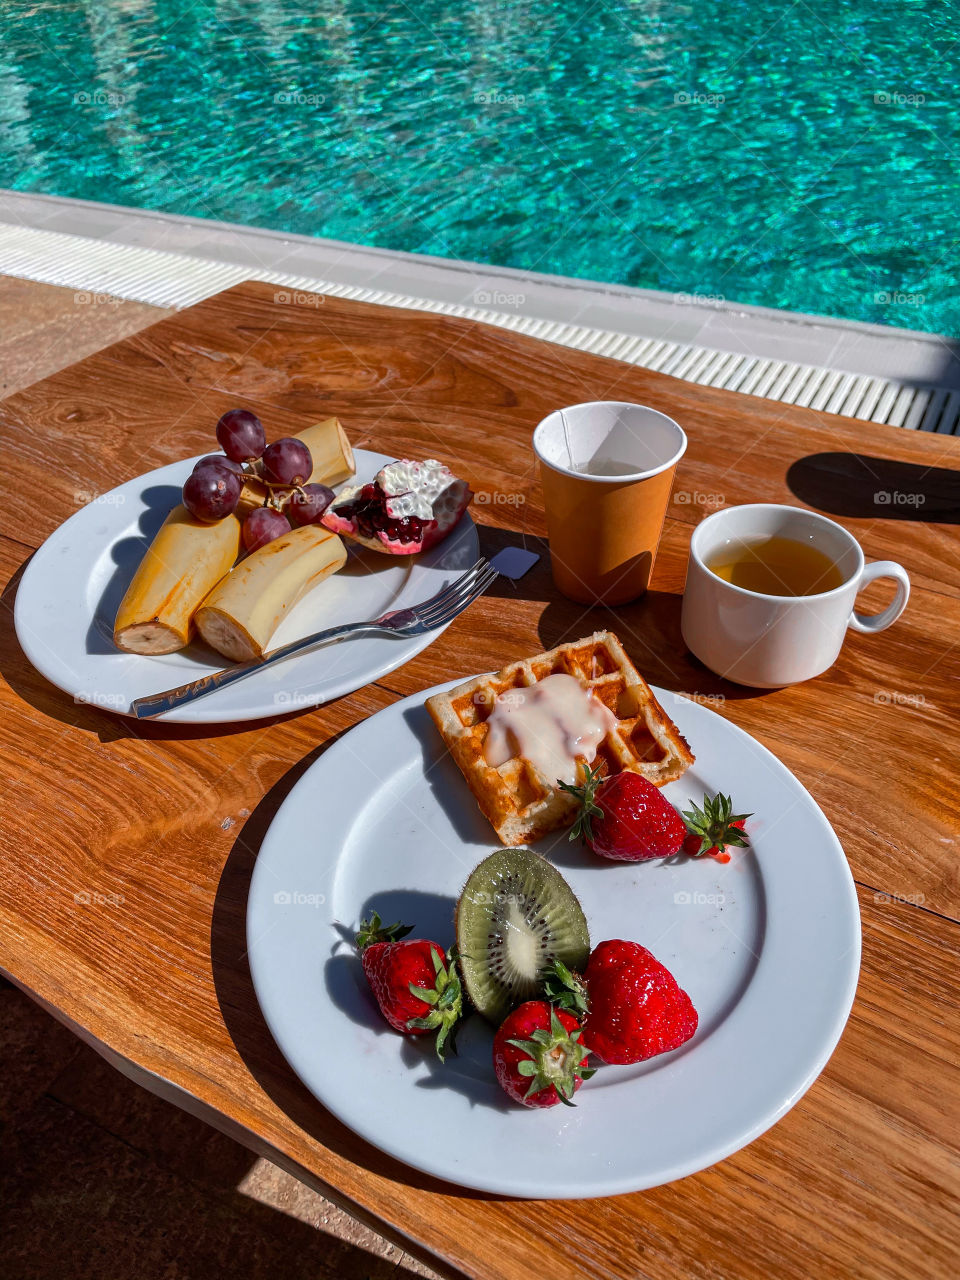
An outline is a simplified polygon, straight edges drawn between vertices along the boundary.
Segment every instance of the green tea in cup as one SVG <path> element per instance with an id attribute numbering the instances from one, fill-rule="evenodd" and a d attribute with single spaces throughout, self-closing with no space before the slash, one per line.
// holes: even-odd
<path id="1" fill-rule="evenodd" d="M 741 541 L 737 540 L 719 548 L 705 561 L 709 570 L 723 580 L 743 589 L 761 594 L 788 597 L 808 596 L 830 591 L 843 584 L 844 577 L 836 563 L 826 554 L 812 543 L 781 536 L 772 536 Z"/>

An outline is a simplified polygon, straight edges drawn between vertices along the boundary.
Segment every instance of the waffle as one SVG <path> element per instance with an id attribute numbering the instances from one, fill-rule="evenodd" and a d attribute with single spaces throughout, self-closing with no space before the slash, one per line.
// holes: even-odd
<path id="1" fill-rule="evenodd" d="M 530 843 L 573 821 L 579 803 L 523 757 L 514 757 L 495 769 L 484 760 L 485 725 L 498 695 L 508 690 L 530 686 L 551 674 L 572 674 L 613 712 L 618 722 L 599 745 L 594 767 L 602 762 L 608 775 L 630 769 L 659 787 L 680 777 L 694 759 L 685 741 L 634 666 L 617 637 L 606 631 L 509 665 L 497 673 L 478 676 L 445 693 L 436 694 L 426 700 L 428 710 L 482 810 L 505 846 Z M 577 769 L 582 778 L 585 763 L 581 760 Z"/>

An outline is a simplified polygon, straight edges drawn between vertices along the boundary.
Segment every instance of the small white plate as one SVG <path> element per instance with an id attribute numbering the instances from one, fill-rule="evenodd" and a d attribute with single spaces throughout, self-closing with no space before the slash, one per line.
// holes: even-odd
<path id="1" fill-rule="evenodd" d="M 159 656 L 126 655 L 115 648 L 112 637 L 114 619 L 124 593 L 146 549 L 170 509 L 179 501 L 182 486 L 197 458 L 156 469 L 97 498 L 63 523 L 33 556 L 21 580 L 15 603 L 16 633 L 27 658 L 42 675 L 75 699 L 129 716 L 131 701 L 205 676 L 230 664 L 198 640 L 176 653 Z M 157 718 L 165 722 L 212 723 L 254 720 L 320 704 L 360 688 L 407 662 L 442 634 L 440 629 L 420 637 L 363 637 L 324 647 L 274 666 Z M 413 605 L 431 596 L 475 562 L 479 555 L 477 530 L 467 513 L 446 540 L 416 557 L 390 557 L 351 546 L 346 566 L 307 595 L 284 620 L 270 643 L 274 648 L 324 628 L 376 618 L 388 610 Z M 367 480 L 393 458 L 364 450 L 354 451 L 358 477 Z"/>
<path id="2" fill-rule="evenodd" d="M 734 851 L 731 863 L 682 858 L 637 864 L 606 862 L 561 833 L 538 846 L 563 872 L 585 908 L 593 943 L 613 937 L 639 941 L 672 970 L 701 1015 L 697 1035 L 681 1049 L 632 1067 L 604 1067 L 580 1090 L 576 1109 L 523 1110 L 498 1090 L 491 1063 L 492 1030 L 474 1015 L 461 1028 L 458 1056 L 440 1065 L 428 1040 L 399 1036 L 380 1017 L 350 942 L 358 921 L 375 907 L 386 921 L 401 919 L 445 947 L 453 941 L 453 906 L 468 873 L 498 844 L 422 705 L 430 690 L 391 706 L 357 726 L 313 764 L 280 807 L 262 843 L 248 896 L 247 943 L 254 984 L 268 1026 L 287 1059 L 311 1091 L 333 1114 L 372 1144 L 426 1173 L 487 1193 L 538 1198 L 581 1198 L 623 1193 L 667 1183 L 724 1159 L 766 1130 L 802 1096 L 826 1064 L 848 1018 L 859 972 L 860 920 L 854 884 L 841 846 L 817 804 L 783 764 L 748 735 L 713 711 L 669 691 L 654 691 L 697 755 L 696 764 L 664 793 L 678 807 L 723 789 L 741 811 L 750 811 L 751 851 Z"/>

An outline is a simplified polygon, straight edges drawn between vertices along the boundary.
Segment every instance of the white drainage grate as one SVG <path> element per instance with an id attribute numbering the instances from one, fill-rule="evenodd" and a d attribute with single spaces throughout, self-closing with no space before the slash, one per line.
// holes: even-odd
<path id="1" fill-rule="evenodd" d="M 689 381 L 869 421 L 942 434 L 960 434 L 960 392 L 934 386 L 909 385 L 880 378 L 616 332 L 330 282 L 318 278 L 280 273 L 193 256 L 0 222 L 0 273 L 93 293 L 101 293 L 169 308 L 184 308 L 247 279 L 259 279 L 289 289 L 470 318 L 676 376 Z"/>

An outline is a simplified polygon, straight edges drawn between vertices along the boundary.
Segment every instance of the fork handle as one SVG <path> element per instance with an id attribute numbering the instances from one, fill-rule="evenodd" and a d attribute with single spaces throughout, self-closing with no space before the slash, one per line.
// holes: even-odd
<path id="1" fill-rule="evenodd" d="M 201 698 L 212 692 L 241 680 L 253 673 L 324 643 L 338 641 L 349 635 L 355 635 L 365 632 L 383 633 L 386 629 L 369 622 L 347 624 L 321 631 L 270 651 L 261 658 L 250 660 L 163 692 L 135 699 L 129 709 L 139 719 L 148 719 Z"/>

